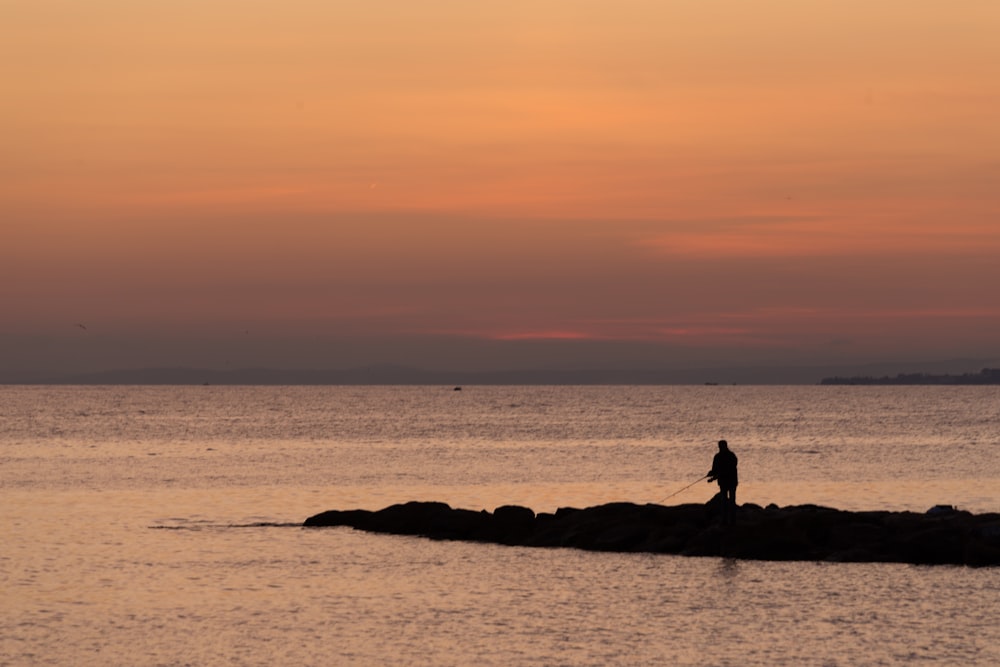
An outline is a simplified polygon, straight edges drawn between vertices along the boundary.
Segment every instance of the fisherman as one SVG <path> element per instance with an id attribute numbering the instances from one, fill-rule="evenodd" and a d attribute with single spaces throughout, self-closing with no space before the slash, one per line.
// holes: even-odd
<path id="1" fill-rule="evenodd" d="M 712 468 L 707 475 L 709 483 L 717 481 L 719 486 L 722 503 L 722 517 L 723 523 L 732 523 L 735 518 L 736 504 L 736 488 L 738 484 L 737 463 L 737 456 L 728 447 L 727 440 L 719 440 L 718 445 L 719 450 L 713 458 Z"/>

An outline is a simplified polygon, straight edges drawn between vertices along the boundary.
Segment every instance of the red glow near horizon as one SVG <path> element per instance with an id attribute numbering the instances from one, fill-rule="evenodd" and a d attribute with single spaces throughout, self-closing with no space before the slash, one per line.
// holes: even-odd
<path id="1" fill-rule="evenodd" d="M 595 340 L 602 337 L 587 333 L 575 331 L 537 331 L 533 332 L 522 332 L 486 334 L 482 337 L 490 338 L 494 340 L 511 341 L 526 340 Z"/>

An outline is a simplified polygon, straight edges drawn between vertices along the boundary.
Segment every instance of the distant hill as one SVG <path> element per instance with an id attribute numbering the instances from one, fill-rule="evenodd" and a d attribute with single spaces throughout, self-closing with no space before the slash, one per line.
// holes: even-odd
<path id="1" fill-rule="evenodd" d="M 1000 385 L 1000 368 L 984 368 L 978 373 L 968 373 L 959 375 L 915 373 L 901 373 L 893 377 L 886 376 L 880 377 L 863 376 L 823 378 L 820 384 L 827 385 Z"/>

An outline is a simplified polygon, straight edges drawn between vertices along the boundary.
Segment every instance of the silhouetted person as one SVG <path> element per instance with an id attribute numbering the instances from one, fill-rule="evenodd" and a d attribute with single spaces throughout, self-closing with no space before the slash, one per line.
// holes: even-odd
<path id="1" fill-rule="evenodd" d="M 730 523 L 735 519 L 736 503 L 736 490 L 738 483 L 737 467 L 738 463 L 737 456 L 728 449 L 727 441 L 721 439 L 718 443 L 719 451 L 713 458 L 712 468 L 708 474 L 708 482 L 718 481 L 722 503 L 722 517 L 724 523 Z"/>

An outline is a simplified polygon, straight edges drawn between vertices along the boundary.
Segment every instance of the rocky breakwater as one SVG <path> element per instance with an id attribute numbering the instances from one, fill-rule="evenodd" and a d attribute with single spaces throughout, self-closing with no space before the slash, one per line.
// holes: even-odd
<path id="1" fill-rule="evenodd" d="M 503 506 L 492 512 L 455 509 L 440 502 L 409 502 L 377 510 L 330 510 L 305 519 L 304 527 L 347 526 L 373 532 L 420 536 L 435 539 L 472 541 L 534 547 L 561 547 L 614 552 L 643 552 L 765 560 L 797 560 L 853 562 L 889 562 L 983 566 L 1000 566 L 1000 514 L 974 514 L 939 505 L 926 513 L 875 511 L 852 512 L 811 505 L 782 507 L 745 504 L 740 507 L 734 522 L 726 526 L 719 522 L 717 500 L 709 503 L 669 506 L 614 503 L 585 508 L 561 508 L 554 513 L 536 513 L 527 507 Z"/>

